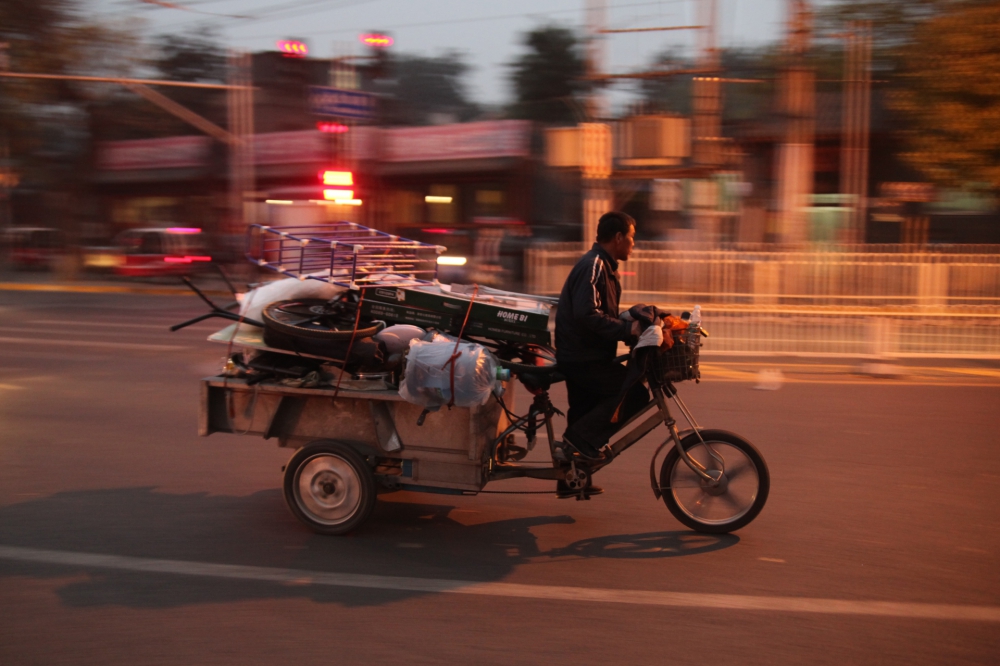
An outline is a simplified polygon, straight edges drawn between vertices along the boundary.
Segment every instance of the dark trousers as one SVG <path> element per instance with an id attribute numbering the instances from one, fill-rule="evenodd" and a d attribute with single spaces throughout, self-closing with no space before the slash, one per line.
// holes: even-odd
<path id="1" fill-rule="evenodd" d="M 641 382 L 636 382 L 629 390 L 621 404 L 617 422 L 610 422 L 618 406 L 627 371 L 624 365 L 610 361 L 584 363 L 559 363 L 559 370 L 566 378 L 569 406 L 567 417 L 567 429 L 563 437 L 585 453 L 593 454 L 608 442 L 611 437 L 630 418 L 650 402 L 650 393 Z"/>

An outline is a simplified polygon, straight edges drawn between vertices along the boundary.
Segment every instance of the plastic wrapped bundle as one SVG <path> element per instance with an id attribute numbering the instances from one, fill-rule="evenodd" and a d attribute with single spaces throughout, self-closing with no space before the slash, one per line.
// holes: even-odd
<path id="1" fill-rule="evenodd" d="M 485 404 L 497 384 L 496 361 L 486 348 L 481 345 L 464 341 L 460 342 L 456 351 L 455 338 L 438 334 L 430 341 L 411 340 L 404 374 L 399 390 L 400 395 L 406 400 L 432 411 L 450 403 L 461 408 Z M 454 378 L 449 360 L 454 354 L 458 354 L 454 361 Z M 454 399 L 452 403 L 452 387 L 454 391 Z"/>
<path id="2" fill-rule="evenodd" d="M 294 278 L 286 278 L 266 283 L 238 297 L 240 304 L 239 315 L 258 321 L 262 321 L 262 312 L 265 307 L 275 302 L 296 299 L 315 299 L 332 300 L 346 290 L 339 286 L 316 280 L 301 280 Z"/>

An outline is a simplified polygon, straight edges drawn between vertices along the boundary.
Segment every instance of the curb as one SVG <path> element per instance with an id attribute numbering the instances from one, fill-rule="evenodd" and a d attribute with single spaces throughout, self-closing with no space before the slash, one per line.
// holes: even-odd
<path id="1" fill-rule="evenodd" d="M 854 368 L 854 374 L 876 378 L 891 379 L 897 379 L 903 377 L 903 369 L 894 364 L 885 362 L 866 362 L 859 365 Z"/>

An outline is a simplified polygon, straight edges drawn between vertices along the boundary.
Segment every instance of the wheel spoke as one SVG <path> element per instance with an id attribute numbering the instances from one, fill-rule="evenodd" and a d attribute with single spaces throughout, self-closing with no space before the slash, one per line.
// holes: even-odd
<path id="1" fill-rule="evenodd" d="M 726 504 L 732 509 L 738 511 L 742 510 L 743 506 L 739 503 L 736 500 L 730 493 L 726 492 L 718 496 L 722 503 Z"/>
<path id="2" fill-rule="evenodd" d="M 750 461 L 745 459 L 742 464 L 739 464 L 733 467 L 727 467 L 725 470 L 725 474 L 730 482 L 734 481 L 748 469 L 751 467 Z"/>
<path id="3" fill-rule="evenodd" d="M 314 323 L 324 315 L 315 315 L 317 316 L 307 317 L 309 318 L 293 321 L 284 322 L 291 326 L 301 326 L 305 324 Z"/>
<path id="4" fill-rule="evenodd" d="M 698 515 L 702 516 L 707 518 L 711 513 L 713 506 L 717 503 L 718 497 L 703 492 L 698 500 L 693 503 L 692 507 Z"/>

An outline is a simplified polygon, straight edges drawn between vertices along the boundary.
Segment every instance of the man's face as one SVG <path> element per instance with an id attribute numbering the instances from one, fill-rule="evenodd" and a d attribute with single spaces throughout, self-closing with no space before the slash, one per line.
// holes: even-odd
<path id="1" fill-rule="evenodd" d="M 615 237 L 615 259 L 619 261 L 624 261 L 629 258 L 634 247 L 635 226 L 630 226 L 627 234 L 618 233 Z"/>

